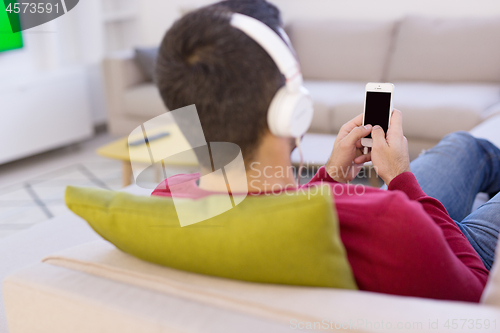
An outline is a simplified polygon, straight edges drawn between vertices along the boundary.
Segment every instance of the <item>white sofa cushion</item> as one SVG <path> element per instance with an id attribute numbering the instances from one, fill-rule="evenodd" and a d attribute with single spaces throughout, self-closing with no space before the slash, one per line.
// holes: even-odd
<path id="1" fill-rule="evenodd" d="M 382 79 L 391 44 L 395 22 L 389 22 L 341 21 L 314 21 L 298 20 L 293 22 L 289 29 L 291 35 L 291 39 L 300 61 L 303 74 L 306 79 L 379 81 Z"/>
<path id="2" fill-rule="evenodd" d="M 363 112 L 364 94 L 366 83 L 362 82 L 338 81 L 324 81 L 306 80 L 304 85 L 309 91 L 314 102 L 314 115 L 310 130 L 313 131 L 336 133 L 345 122 L 351 119 L 355 116 Z M 359 106 L 356 111 L 357 112 L 353 117 L 351 113 L 347 114 L 334 114 L 334 110 L 337 106 L 347 102 L 355 103 Z"/>
<path id="3" fill-rule="evenodd" d="M 405 80 L 438 81 L 500 82 L 500 45 L 499 41 L 500 31 L 500 17 L 493 18 L 467 19 L 437 19 L 418 17 L 407 17 L 402 22 L 395 42 L 393 55 L 389 65 L 388 77 L 389 81 Z"/>

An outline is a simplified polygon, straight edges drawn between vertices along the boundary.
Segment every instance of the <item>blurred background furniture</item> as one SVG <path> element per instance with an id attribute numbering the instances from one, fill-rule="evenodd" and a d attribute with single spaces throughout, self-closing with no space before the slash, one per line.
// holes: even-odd
<path id="1" fill-rule="evenodd" d="M 161 165 L 152 161 L 152 155 L 149 154 L 144 141 L 143 137 L 129 139 L 129 136 L 127 136 L 107 144 L 101 147 L 97 150 L 97 154 L 105 157 L 122 161 L 122 182 L 124 187 L 130 185 L 132 182 L 133 171 L 131 163 L 140 163 L 150 166 L 154 165 L 155 171 L 155 182 L 158 184 L 164 177 L 161 171 Z M 161 129 L 161 132 L 168 133 L 168 136 L 153 140 L 148 142 L 152 149 L 157 151 L 168 145 L 181 146 L 189 146 L 186 139 L 176 124 L 172 124 Z M 188 167 L 194 167 L 195 171 L 198 163 L 194 152 L 188 153 L 166 159 L 163 160 L 163 166 Z M 138 140 L 144 143 L 136 146 L 129 147 L 129 142 Z"/>
<path id="2" fill-rule="evenodd" d="M 114 135 L 124 136 L 130 134 L 136 127 L 150 119 L 162 114 L 166 109 L 160 96 L 158 91 L 152 81 L 147 80 L 147 76 L 139 67 L 134 58 L 134 53 L 129 51 L 123 51 L 115 53 L 104 60 L 103 70 L 105 81 L 106 98 L 108 110 L 108 129 Z"/>
<path id="3" fill-rule="evenodd" d="M 18 76 L 13 79 L 3 77 L 0 81 L 0 95 L 2 114 L 2 118 L 0 122 L 0 164 L 6 163 L 21 158 L 48 150 L 68 145 L 90 138 L 94 132 L 90 115 L 90 105 L 87 98 L 88 93 L 85 71 L 80 68 L 74 68 L 27 76 Z"/>
<path id="4" fill-rule="evenodd" d="M 290 22 L 287 28 L 301 64 L 306 86 L 310 91 L 315 103 L 315 114 L 310 132 L 336 134 L 343 124 L 363 111 L 364 87 L 367 82 L 391 82 L 395 84 L 394 106 L 403 112 L 405 134 L 409 141 L 411 158 L 415 158 L 422 150 L 432 147 L 446 134 L 459 130 L 469 130 L 491 116 L 500 113 L 500 45 L 497 41 L 500 30 L 500 18 L 486 18 L 438 19 L 409 16 L 401 20 L 384 21 L 314 20 L 297 20 Z M 110 131 L 115 135 L 126 135 L 139 124 L 166 111 L 156 88 L 135 60 L 132 51 L 108 56 L 103 62 Z"/>

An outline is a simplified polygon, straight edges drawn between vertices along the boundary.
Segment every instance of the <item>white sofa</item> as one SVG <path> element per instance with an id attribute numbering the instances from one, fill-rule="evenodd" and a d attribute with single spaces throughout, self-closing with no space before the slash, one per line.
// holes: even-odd
<path id="1" fill-rule="evenodd" d="M 405 134 L 408 138 L 412 157 L 416 157 L 421 150 L 432 146 L 448 133 L 459 130 L 469 130 L 491 116 L 500 112 L 500 45 L 497 40 L 500 33 L 500 18 L 462 19 L 432 19 L 420 17 L 408 17 L 396 22 L 310 21 L 293 21 L 287 28 L 301 63 L 306 85 L 315 101 L 315 114 L 310 132 L 336 133 L 342 124 L 363 111 L 364 87 L 367 82 L 374 81 L 391 82 L 395 84 L 394 105 L 403 112 Z M 154 85 L 147 81 L 135 62 L 131 53 L 121 54 L 104 60 L 104 70 L 106 81 L 110 131 L 117 135 L 128 135 L 133 128 L 166 110 Z"/>
<path id="2" fill-rule="evenodd" d="M 177 332 L 280 332 L 300 330 L 299 323 L 330 321 L 338 323 L 332 330 L 337 331 L 379 332 L 383 331 L 434 332 L 498 332 L 500 328 L 500 261 L 496 260 L 480 304 L 431 300 L 418 298 L 394 296 L 360 291 L 255 284 L 205 276 L 179 271 L 141 261 L 117 250 L 94 233 L 84 220 L 69 212 L 0 241 L 0 253 L 2 257 L 0 268 L 0 279 L 3 283 L 3 303 L 0 298 L 0 333 L 7 333 L 7 318 L 11 333 Z M 471 132 L 475 136 L 488 139 L 500 147 L 500 114 L 474 128 Z M 133 186 L 125 190 L 138 195 L 149 195 L 150 191 Z M 473 329 L 469 328 L 469 321 L 462 327 L 463 319 L 474 320 Z M 490 320 L 490 329 L 484 329 L 485 319 Z M 497 247 L 497 259 L 500 254 L 500 247 Z M 484 328 L 478 329 L 479 322 Z"/>
<path id="3" fill-rule="evenodd" d="M 234 281 L 189 273 L 147 263 L 122 252 L 103 240 L 98 240 L 46 257 L 43 262 L 20 271 L 7 278 L 4 283 L 4 296 L 11 333 L 28 333 L 149 332 L 292 332 L 316 323 L 316 331 L 341 331 L 378 332 L 396 329 L 400 331 L 437 332 L 448 331 L 446 321 L 451 328 L 453 319 L 470 319 L 474 321 L 474 327 L 485 326 L 485 319 L 489 322 L 489 329 L 480 329 L 481 332 L 498 332 L 500 321 L 499 298 L 487 299 L 487 304 L 474 304 L 462 302 L 451 302 L 385 295 L 373 293 L 323 288 L 297 287 L 260 284 Z M 463 328 L 458 327 L 452 332 L 472 332 L 467 325 Z"/>

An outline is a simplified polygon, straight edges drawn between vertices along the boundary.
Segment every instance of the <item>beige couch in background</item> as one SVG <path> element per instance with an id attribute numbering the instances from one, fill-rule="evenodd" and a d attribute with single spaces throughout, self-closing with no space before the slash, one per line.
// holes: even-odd
<path id="1" fill-rule="evenodd" d="M 132 130 L 146 121 L 159 115 L 167 111 L 155 86 L 152 82 L 148 81 L 146 76 L 136 62 L 132 51 L 117 52 L 103 61 L 103 70 L 105 81 L 107 109 L 108 111 L 108 126 L 111 133 L 117 136 L 125 136 L 130 134 Z"/>
<path id="2" fill-rule="evenodd" d="M 464 19 L 432 19 L 420 17 L 407 17 L 400 21 L 388 22 L 324 21 L 294 21 L 289 24 L 288 30 L 301 63 L 306 85 L 315 101 L 315 113 L 310 132 L 336 133 L 342 124 L 363 111 L 364 87 L 368 81 L 395 83 L 394 106 L 403 112 L 405 134 L 409 140 L 411 156 L 415 158 L 422 149 L 431 147 L 447 134 L 459 130 L 469 130 L 491 116 L 500 112 L 500 33 L 500 18 Z M 131 130 L 143 122 L 166 111 L 153 84 L 147 81 L 135 63 L 132 54 L 120 54 L 104 60 L 104 71 L 106 80 L 110 131 L 117 135 L 128 135 Z"/>

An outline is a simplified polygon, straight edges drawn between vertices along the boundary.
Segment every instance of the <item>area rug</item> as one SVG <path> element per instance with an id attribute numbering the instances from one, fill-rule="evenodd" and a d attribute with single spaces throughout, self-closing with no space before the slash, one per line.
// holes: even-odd
<path id="1" fill-rule="evenodd" d="M 111 190 L 117 190 L 122 187 L 121 170 L 121 163 L 114 161 L 103 161 L 103 162 L 84 164 L 77 164 L 67 167 L 0 189 L 0 239 L 30 227 L 35 224 L 69 211 L 64 204 L 64 196 L 66 185 L 94 187 Z"/>

